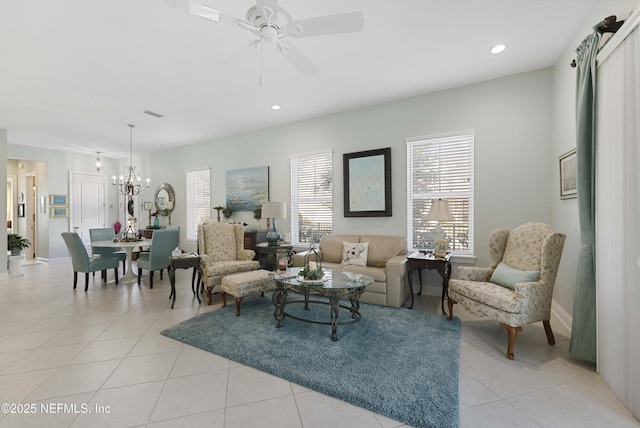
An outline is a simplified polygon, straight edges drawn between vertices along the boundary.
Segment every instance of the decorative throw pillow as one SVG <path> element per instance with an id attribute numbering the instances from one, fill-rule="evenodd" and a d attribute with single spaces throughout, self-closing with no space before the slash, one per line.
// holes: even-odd
<path id="1" fill-rule="evenodd" d="M 490 282 L 497 284 L 510 289 L 514 290 L 516 283 L 537 281 L 539 276 L 539 271 L 524 271 L 515 269 L 503 262 L 500 262 L 494 271 L 490 279 Z"/>
<path id="2" fill-rule="evenodd" d="M 342 263 L 348 264 L 366 266 L 367 262 L 368 250 L 369 242 L 359 243 L 343 242 L 343 258 Z"/>

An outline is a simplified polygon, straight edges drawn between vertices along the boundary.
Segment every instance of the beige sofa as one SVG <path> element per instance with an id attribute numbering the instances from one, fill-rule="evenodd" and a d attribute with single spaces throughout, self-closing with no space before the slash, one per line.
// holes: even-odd
<path id="1" fill-rule="evenodd" d="M 362 302 L 399 308 L 410 294 L 406 278 L 407 266 L 407 242 L 404 237 L 372 235 L 330 235 L 322 237 L 317 250 L 322 257 L 322 267 L 365 274 L 373 278 L 375 282 L 367 287 L 360 300 Z M 367 266 L 362 266 L 343 263 L 343 242 L 358 243 L 368 242 Z M 308 251 L 293 255 L 293 267 L 300 267 L 304 266 L 304 259 Z"/>

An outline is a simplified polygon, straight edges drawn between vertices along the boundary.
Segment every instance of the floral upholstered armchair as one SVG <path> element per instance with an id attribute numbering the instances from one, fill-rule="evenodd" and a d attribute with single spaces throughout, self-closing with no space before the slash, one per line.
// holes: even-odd
<path id="1" fill-rule="evenodd" d="M 220 285 L 223 277 L 229 275 L 258 269 L 260 262 L 252 260 L 256 253 L 252 250 L 244 250 L 244 229 L 242 225 L 216 222 L 211 222 L 198 227 L 198 249 L 203 276 L 202 280 L 206 290 L 209 305 L 212 305 L 212 293 L 215 286 Z"/>
<path id="2" fill-rule="evenodd" d="M 541 223 L 525 223 L 512 230 L 504 229 L 495 230 L 490 236 L 489 243 L 491 263 L 489 268 L 460 267 L 458 271 L 458 279 L 450 279 L 448 292 L 449 320 L 451 320 L 453 305 L 459 302 L 469 313 L 498 320 L 508 333 L 507 358 L 514 359 L 513 348 L 516 338 L 524 325 L 542 321 L 549 345 L 555 345 L 555 340 L 549 322 L 550 318 L 553 290 L 565 239 L 565 234 L 553 232 L 549 225 Z"/>

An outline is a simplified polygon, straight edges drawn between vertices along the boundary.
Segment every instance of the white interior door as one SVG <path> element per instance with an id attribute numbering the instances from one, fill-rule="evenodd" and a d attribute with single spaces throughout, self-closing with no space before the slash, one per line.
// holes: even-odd
<path id="1" fill-rule="evenodd" d="M 637 360 L 640 355 L 640 341 L 637 336 L 640 322 L 640 228 L 638 221 L 640 217 L 640 173 L 638 169 L 640 160 L 640 27 L 636 28 L 598 68 L 596 136 L 596 280 L 597 287 L 597 368 L 602 377 L 620 399 L 632 412 L 636 418 L 640 418 L 640 367 Z"/>
<path id="2" fill-rule="evenodd" d="M 89 236 L 89 229 L 105 227 L 106 215 L 107 205 L 106 207 L 105 192 L 107 179 L 105 175 L 97 173 L 70 171 L 70 187 L 72 190 L 70 197 L 70 222 L 74 232 L 78 233 L 85 245 L 89 245 L 90 241 Z"/>

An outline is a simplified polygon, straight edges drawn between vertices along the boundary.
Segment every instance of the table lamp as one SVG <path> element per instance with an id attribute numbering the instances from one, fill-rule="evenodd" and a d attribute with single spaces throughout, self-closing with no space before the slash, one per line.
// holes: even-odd
<path id="1" fill-rule="evenodd" d="M 425 219 L 427 221 L 431 221 L 438 222 L 434 233 L 436 240 L 445 240 L 446 235 L 442 229 L 441 224 L 443 222 L 452 222 L 455 220 L 451 213 L 449 208 L 448 201 L 440 198 L 433 200 L 429 211 Z"/>
<path id="2" fill-rule="evenodd" d="M 268 218 L 272 218 L 271 226 L 271 230 L 267 231 L 266 237 L 268 244 L 272 246 L 276 246 L 281 239 L 281 234 L 277 231 L 275 218 L 286 218 L 286 202 L 265 202 L 262 206 L 262 217 Z"/>

